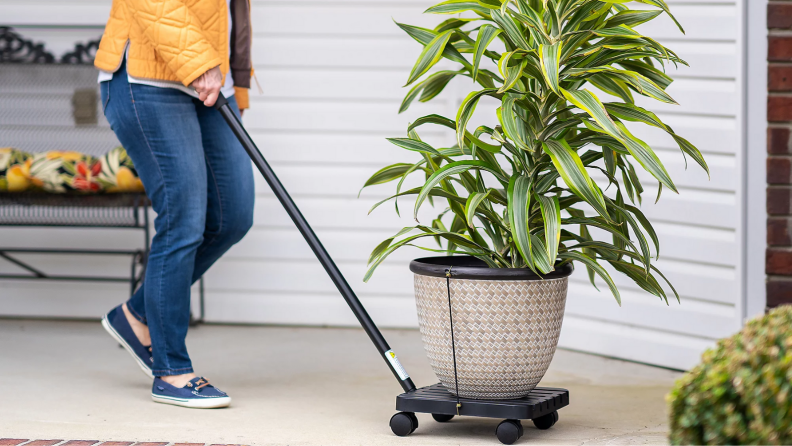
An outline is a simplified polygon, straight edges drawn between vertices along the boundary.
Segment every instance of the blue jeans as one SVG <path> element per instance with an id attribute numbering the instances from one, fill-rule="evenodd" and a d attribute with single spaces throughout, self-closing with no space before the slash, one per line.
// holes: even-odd
<path id="1" fill-rule="evenodd" d="M 155 376 L 179 375 L 193 372 L 185 342 L 190 316 L 190 288 L 228 249 L 242 238 L 252 226 L 254 199 L 254 183 L 251 162 L 240 144 L 218 112 L 179 90 L 129 83 L 123 64 L 112 80 L 101 83 L 101 96 L 104 112 L 113 130 L 133 161 L 156 213 L 154 236 L 143 284 L 127 303 L 130 312 L 148 327 L 151 334 Z M 238 115 L 237 103 L 232 96 L 228 101 Z"/>

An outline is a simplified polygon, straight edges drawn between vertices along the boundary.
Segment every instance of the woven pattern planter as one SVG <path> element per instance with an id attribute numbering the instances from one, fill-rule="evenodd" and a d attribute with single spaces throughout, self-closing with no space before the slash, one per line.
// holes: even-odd
<path id="1" fill-rule="evenodd" d="M 459 397 L 479 399 L 508 399 L 524 397 L 537 385 L 547 370 L 555 351 L 563 319 L 567 290 L 567 277 L 541 280 L 495 280 L 451 279 L 450 284 L 459 393 Z M 415 291 L 420 331 L 431 366 L 442 384 L 456 394 L 446 278 L 415 274 Z"/>

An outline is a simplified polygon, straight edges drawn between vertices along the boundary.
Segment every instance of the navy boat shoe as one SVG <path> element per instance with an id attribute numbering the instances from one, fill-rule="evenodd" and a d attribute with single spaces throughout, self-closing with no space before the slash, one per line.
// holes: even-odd
<path id="1" fill-rule="evenodd" d="M 152 387 L 152 398 L 155 402 L 191 408 L 201 408 L 205 409 L 226 407 L 230 405 L 232 399 L 227 394 L 209 383 L 208 379 L 201 377 L 196 377 L 189 381 L 185 386 L 180 388 L 167 383 L 159 378 L 155 378 Z"/>
<path id="2" fill-rule="evenodd" d="M 122 306 L 119 305 L 102 318 L 102 325 L 107 332 L 128 351 L 135 360 L 146 375 L 150 378 L 154 378 L 152 371 L 153 357 L 150 347 L 143 346 L 133 331 L 123 311 Z"/>

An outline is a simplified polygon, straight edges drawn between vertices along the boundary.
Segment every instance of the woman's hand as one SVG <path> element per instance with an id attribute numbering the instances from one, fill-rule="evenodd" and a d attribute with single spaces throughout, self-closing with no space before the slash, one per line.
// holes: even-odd
<path id="1" fill-rule="evenodd" d="M 222 75 L 219 66 L 209 70 L 193 81 L 191 85 L 199 95 L 199 100 L 203 101 L 206 106 L 210 107 L 214 105 L 219 95 L 222 85 Z"/>

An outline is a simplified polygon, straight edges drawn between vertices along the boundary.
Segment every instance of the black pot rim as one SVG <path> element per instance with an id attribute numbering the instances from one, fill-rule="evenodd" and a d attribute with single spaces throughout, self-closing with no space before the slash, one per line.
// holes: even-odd
<path id="1" fill-rule="evenodd" d="M 538 275 L 527 268 L 490 268 L 481 260 L 471 256 L 437 256 L 414 259 L 410 264 L 410 270 L 416 274 L 434 277 L 446 277 L 446 272 L 450 267 L 452 278 L 458 279 L 495 280 L 540 280 L 565 278 L 572 274 L 574 268 L 572 264 L 568 263 L 545 275 Z"/>

